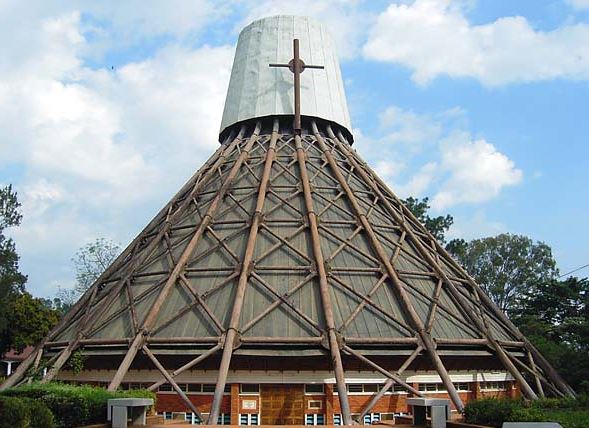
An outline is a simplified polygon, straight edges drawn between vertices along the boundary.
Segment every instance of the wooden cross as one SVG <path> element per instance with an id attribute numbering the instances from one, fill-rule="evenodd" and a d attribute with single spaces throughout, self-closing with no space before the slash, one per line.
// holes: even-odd
<path id="1" fill-rule="evenodd" d="M 300 59 L 299 52 L 299 39 L 293 39 L 293 59 L 290 60 L 288 64 L 269 64 L 270 67 L 283 67 L 288 68 L 294 75 L 294 106 L 295 114 L 293 127 L 296 134 L 300 135 L 301 131 L 300 101 L 300 75 L 306 68 L 317 69 L 324 69 L 324 66 L 314 65 L 306 65 L 303 60 Z"/>

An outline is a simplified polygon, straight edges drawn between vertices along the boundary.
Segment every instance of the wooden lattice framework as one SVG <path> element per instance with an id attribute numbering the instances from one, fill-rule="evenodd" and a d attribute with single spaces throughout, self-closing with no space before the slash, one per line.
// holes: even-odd
<path id="1" fill-rule="evenodd" d="M 419 356 L 425 356 L 440 377 L 457 409 L 464 408 L 439 351 L 450 347 L 468 355 L 470 351 L 484 349 L 501 363 L 517 382 L 525 398 L 533 399 L 546 394 L 561 396 L 575 394 L 553 368 L 356 153 L 336 125 L 321 120 L 303 117 L 302 131 L 293 132 L 290 118 L 274 117 L 238 124 L 220 147 L 100 277 L 1 388 L 26 382 L 44 357 L 49 368 L 42 381 L 54 379 L 75 350 L 81 348 L 126 350 L 108 389 L 117 389 L 139 353 L 145 355 L 163 377 L 151 386 L 152 391 L 167 381 L 195 413 L 201 415 L 174 380 L 178 375 L 215 355 L 220 357 L 216 387 L 208 424 L 216 423 L 234 349 L 299 346 L 322 350 L 330 356 L 345 425 L 351 423 L 342 356 L 353 358 L 389 379 L 362 411 L 361 419 L 394 383 L 417 395 L 424 394 L 404 382 L 401 375 Z M 177 369 L 163 366 L 157 354 L 180 344 L 200 347 L 191 360 Z M 391 346 L 406 349 L 410 354 L 394 372 L 376 363 L 370 356 Z"/>

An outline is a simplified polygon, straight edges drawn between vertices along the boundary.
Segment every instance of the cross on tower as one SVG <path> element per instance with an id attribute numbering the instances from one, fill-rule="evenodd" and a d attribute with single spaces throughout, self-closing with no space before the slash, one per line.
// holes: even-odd
<path id="1" fill-rule="evenodd" d="M 294 75 L 294 106 L 295 114 L 293 127 L 296 134 L 300 135 L 301 131 L 300 101 L 300 75 L 306 68 L 317 69 L 324 69 L 324 66 L 314 65 L 306 65 L 303 60 L 300 59 L 299 52 L 299 39 L 293 39 L 293 59 L 290 60 L 288 64 L 269 64 L 270 67 L 287 67 Z"/>

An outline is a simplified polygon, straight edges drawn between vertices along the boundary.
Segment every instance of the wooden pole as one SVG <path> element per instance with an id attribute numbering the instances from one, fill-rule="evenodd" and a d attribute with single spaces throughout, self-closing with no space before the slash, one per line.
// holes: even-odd
<path id="1" fill-rule="evenodd" d="M 338 182 L 345 192 L 358 220 L 364 228 L 373 249 L 378 256 L 382 265 L 389 277 L 400 300 L 400 305 L 403 309 L 413 327 L 418 334 L 436 369 L 448 391 L 450 397 L 459 411 L 463 410 L 464 406 L 459 396 L 441 359 L 436 351 L 435 345 L 414 308 L 406 291 L 395 270 L 389 261 L 389 259 L 377 238 L 370 224 L 361 209 L 352 190 L 343 176 L 338 165 L 330 151 L 328 150 L 323 138 L 319 133 L 315 122 L 313 120 L 312 125 L 313 131 L 321 149 L 331 168 Z"/>
<path id="2" fill-rule="evenodd" d="M 326 324 L 330 351 L 336 379 L 336 385 L 341 408 L 343 421 L 345 425 L 351 425 L 353 422 L 350 409 L 345 381 L 345 377 L 334 320 L 325 265 L 321 248 L 321 243 L 318 230 L 316 214 L 315 214 L 305 158 L 305 153 L 302 147 L 300 135 L 295 134 L 295 144 L 301 179 L 303 187 L 307 218 L 309 223 L 313 252 L 319 277 L 320 291 L 322 303 Z"/>
<path id="3" fill-rule="evenodd" d="M 209 205 L 207 211 L 198 227 L 195 231 L 179 258 L 173 270 L 150 309 L 142 323 L 141 331 L 135 337 L 130 347 L 108 387 L 110 391 L 116 390 L 127 372 L 139 349 L 141 349 L 159 313 L 162 306 L 188 262 L 201 238 L 216 212 L 223 197 L 224 197 L 243 162 L 247 157 L 251 147 L 257 139 L 261 124 L 258 122 L 253 134 L 250 137 L 245 149 L 240 153 L 228 175 L 215 197 Z"/>
<path id="4" fill-rule="evenodd" d="M 187 370 L 193 367 L 210 356 L 216 353 L 222 348 L 222 344 L 217 344 L 217 345 L 197 357 L 169 374 L 173 378 L 177 376 Z M 148 390 L 153 391 L 157 390 L 160 386 L 166 382 L 166 378 L 156 382 L 147 388 Z"/>
<path id="5" fill-rule="evenodd" d="M 345 153 L 350 162 L 366 182 L 374 191 L 381 200 L 383 204 L 399 225 L 403 227 L 411 241 L 422 256 L 435 271 L 439 279 L 443 280 L 446 285 L 446 289 L 457 302 L 459 307 L 463 308 L 464 312 L 486 337 L 490 346 L 496 353 L 502 363 L 519 383 L 523 393 L 528 397 L 535 400 L 537 396 L 507 355 L 501 345 L 497 343 L 490 331 L 477 316 L 466 310 L 469 306 L 462 295 L 456 288 L 453 282 L 449 280 L 445 272 L 433 258 L 428 250 L 424 248 L 423 243 L 415 235 L 411 227 L 406 227 L 406 224 L 372 180 L 350 154 L 348 150 L 333 133 L 328 126 L 328 131 L 331 137 L 335 142 L 340 150 Z M 446 385 L 451 396 L 456 391 L 452 383 L 451 385 L 452 391 L 449 385 Z"/>
<path id="6" fill-rule="evenodd" d="M 203 421 L 202 415 L 195 405 L 191 401 L 182 389 L 178 385 L 173 378 L 161 364 L 157 359 L 153 353 L 146 347 L 148 346 L 143 346 L 143 351 L 162 374 L 166 380 L 172 387 L 185 403 L 189 407 L 193 413 L 197 414 L 200 420 Z"/>
<path id="7" fill-rule="evenodd" d="M 278 136 L 278 120 L 274 119 L 273 129 L 269 147 L 266 154 L 264 169 L 260 182 L 256 204 L 249 233 L 244 256 L 236 290 L 229 326 L 226 330 L 222 356 L 221 360 L 210 413 L 207 424 L 212 425 L 218 424 L 217 422 L 233 351 L 234 343 L 236 339 L 246 290 L 251 270 L 255 244 L 260 225 L 262 223 L 264 206 L 267 192 L 270 174 L 275 157 L 275 149 Z"/>
<path id="8" fill-rule="evenodd" d="M 366 174 L 365 169 L 369 171 L 371 178 L 387 191 L 389 195 L 399 206 L 404 216 L 408 218 L 419 227 L 421 228 L 421 234 L 429 238 L 434 243 L 436 251 L 444 257 L 444 260 L 466 278 L 467 282 L 483 301 L 488 309 L 500 320 L 517 339 L 525 343 L 525 348 L 530 351 L 540 366 L 547 374 L 554 383 L 559 386 L 564 393 L 572 397 L 576 396 L 575 391 L 565 382 L 544 357 L 494 303 L 478 285 L 465 269 L 457 263 L 444 247 L 439 244 L 431 234 L 419 221 L 410 210 L 399 201 L 399 200 L 383 181 L 363 162 L 356 161 L 356 155 L 345 147 L 343 151 L 347 153 L 350 160 L 353 160 L 357 166 L 360 162 L 362 166 L 358 168 L 361 173 Z M 328 134 L 335 140 L 339 147 L 343 146 L 341 142 L 346 140 L 339 132 L 339 139 L 335 135 L 329 126 L 328 128 Z"/>
<path id="9" fill-rule="evenodd" d="M 419 396 L 423 396 L 423 393 L 417 390 L 410 385 L 405 382 L 398 376 L 388 371 L 372 361 L 360 353 L 354 350 L 345 344 L 343 348 L 345 352 L 347 352 L 368 365 L 372 367 L 384 375 L 388 378 L 401 385 L 407 390 Z"/>

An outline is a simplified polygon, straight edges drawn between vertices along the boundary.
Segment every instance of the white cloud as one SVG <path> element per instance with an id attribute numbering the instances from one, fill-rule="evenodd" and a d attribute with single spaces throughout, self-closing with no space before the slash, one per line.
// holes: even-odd
<path id="1" fill-rule="evenodd" d="M 474 239 L 497 235 L 498 234 L 507 232 L 508 230 L 507 226 L 501 222 L 489 220 L 482 209 L 477 209 L 473 215 L 468 217 L 460 215 L 461 216 L 454 216 L 454 222 L 446 234 L 447 239 L 461 238 L 468 241 Z"/>
<path id="2" fill-rule="evenodd" d="M 567 4 L 568 2 L 574 9 L 579 10 L 589 9 L 589 0 L 567 0 Z"/>
<path id="3" fill-rule="evenodd" d="M 2 177 L 6 181 L 14 183 L 23 204 L 24 219 L 22 225 L 12 231 L 22 257 L 23 270 L 29 274 L 29 285 L 34 293 L 51 294 L 47 284 L 68 282 L 70 257 L 81 244 L 101 235 L 125 243 L 204 161 L 217 146 L 218 131 L 234 48 L 227 46 L 190 48 L 171 41 L 146 58 L 123 64 L 116 69 L 88 66 L 84 56 L 95 47 L 84 29 L 83 13 L 73 11 L 27 11 L 11 4 L 12 20 L 0 13 L 0 23 L 8 23 L 15 32 L 15 41 L 0 58 L 0 165 L 19 171 L 18 177 Z M 26 22 L 28 33 L 12 23 L 18 18 Z M 156 32 L 166 30 L 162 27 L 144 30 Z"/>
<path id="4" fill-rule="evenodd" d="M 440 124 L 426 115 L 420 115 L 413 112 L 402 109 L 396 106 L 390 106 L 383 111 L 379 116 L 380 127 L 387 131 L 387 141 L 391 143 L 401 143 L 414 146 L 424 144 L 431 143 L 439 138 L 442 130 Z"/>
<path id="5" fill-rule="evenodd" d="M 435 162 L 428 162 L 420 168 L 416 174 L 411 177 L 407 183 L 403 184 L 397 184 L 395 187 L 395 191 L 400 197 L 405 198 L 410 196 L 417 197 L 424 196 L 426 192 L 437 178 L 440 172 L 439 169 L 439 165 Z"/>
<path id="6" fill-rule="evenodd" d="M 423 86 L 441 74 L 456 77 L 472 77 L 489 86 L 500 85 L 516 82 L 527 82 L 563 78 L 577 80 L 589 80 L 589 24 L 567 24 L 550 31 L 536 31 L 523 16 L 503 17 L 485 25 L 474 25 L 468 22 L 461 8 L 461 4 L 447 0 L 417 0 L 411 4 L 392 4 L 380 15 L 363 49 L 366 58 L 401 64 L 413 70 L 412 79 Z"/>
<path id="7" fill-rule="evenodd" d="M 523 175 L 522 171 L 516 168 L 513 161 L 497 150 L 494 146 L 483 139 L 472 140 L 469 134 L 464 132 L 453 134 L 440 142 L 441 157 L 440 166 L 441 170 L 446 172 L 450 175 L 443 183 L 440 189 L 432 199 L 432 208 L 440 210 L 459 203 L 478 203 L 485 202 L 497 196 L 503 188 L 518 184 L 521 180 Z"/>
<path id="8" fill-rule="evenodd" d="M 509 157 L 483 138 L 473 139 L 468 131 L 463 130 L 467 124 L 467 113 L 459 106 L 435 113 L 420 113 L 404 109 L 398 106 L 389 106 L 379 115 L 380 121 L 379 135 L 375 137 L 368 137 L 359 130 L 354 131 L 356 138 L 355 147 L 384 180 L 388 183 L 395 193 L 404 198 L 409 196 L 418 197 L 430 196 L 432 209 L 439 211 L 460 204 L 481 204 L 498 196 L 504 188 L 516 185 L 521 181 L 523 174 Z"/>

